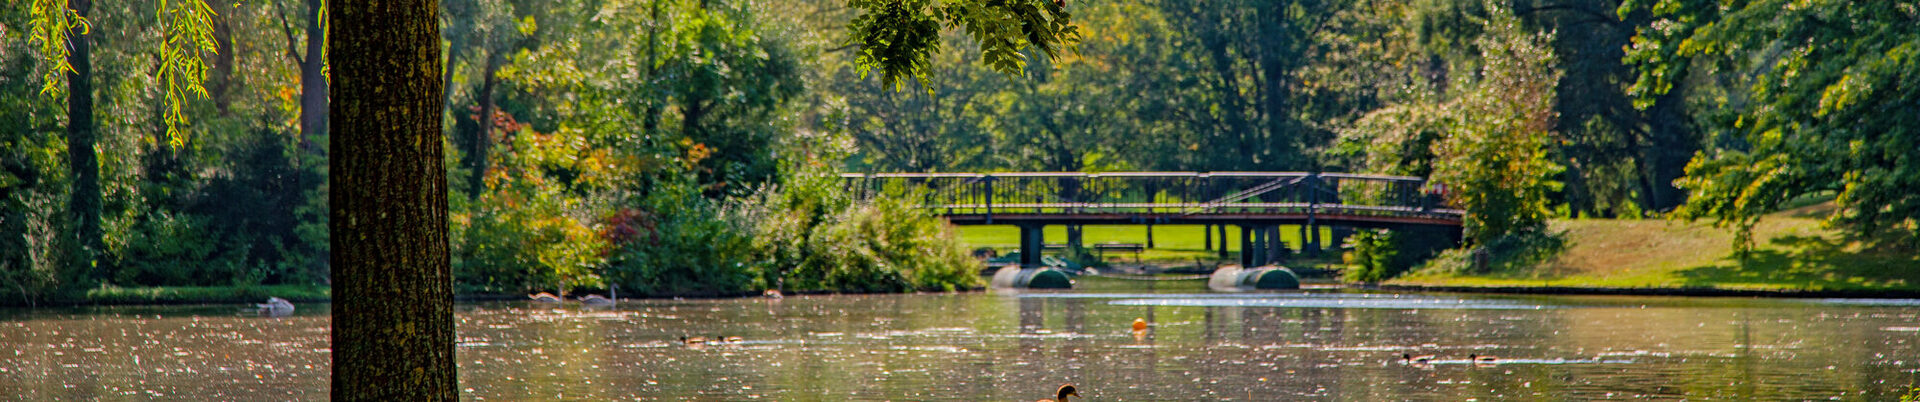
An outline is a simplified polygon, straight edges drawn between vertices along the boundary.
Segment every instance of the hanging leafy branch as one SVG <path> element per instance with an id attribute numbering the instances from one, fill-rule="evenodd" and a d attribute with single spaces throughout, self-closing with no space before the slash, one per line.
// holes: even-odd
<path id="1" fill-rule="evenodd" d="M 165 88 L 167 104 L 164 119 L 167 126 L 167 136 L 173 147 L 184 146 L 185 136 L 180 133 L 179 127 L 188 123 L 187 114 L 183 111 L 187 94 L 196 95 L 203 100 L 209 96 L 204 86 L 208 68 L 201 54 L 217 53 L 213 32 L 214 11 L 202 0 L 162 0 L 155 17 L 163 24 L 164 33 L 161 51 L 161 65 L 156 78 Z"/>
<path id="2" fill-rule="evenodd" d="M 156 19 L 162 26 L 161 64 L 156 79 L 164 87 L 167 106 L 164 116 L 169 142 L 174 146 L 184 145 L 185 135 L 179 128 L 189 123 L 184 108 L 189 94 L 205 99 L 209 96 L 204 86 L 208 69 L 204 56 L 217 53 L 213 32 L 214 10 L 203 0 L 161 0 L 156 9 Z M 41 54 L 51 66 L 43 75 L 42 93 L 54 98 L 61 94 L 62 75 L 75 72 L 68 59 L 71 50 L 68 33 L 77 26 L 84 35 L 91 31 L 91 22 L 69 7 L 67 0 L 33 0 L 31 11 L 32 40 Z"/>
<path id="3" fill-rule="evenodd" d="M 856 67 L 863 77 L 875 69 L 880 69 L 884 83 L 899 89 L 901 77 L 912 77 L 924 87 L 930 87 L 927 77 L 931 72 L 930 57 L 940 51 L 940 33 L 943 28 L 958 28 L 969 34 L 980 47 L 984 64 L 1004 74 L 1018 74 L 1025 68 L 1027 59 L 1021 51 L 1031 46 L 1050 58 L 1057 58 L 1061 49 L 1078 42 L 1080 35 L 1062 1 L 1033 0 L 849 0 L 848 5 L 863 12 L 848 24 L 851 44 L 857 47 Z"/>
<path id="4" fill-rule="evenodd" d="M 43 74 L 41 93 L 54 98 L 61 94 L 62 75 L 76 71 L 68 61 L 70 51 L 67 33 L 77 26 L 84 34 L 91 31 L 91 23 L 76 11 L 67 7 L 67 0 L 33 0 L 30 12 L 31 20 L 31 40 L 35 42 L 35 48 L 53 65 Z"/>

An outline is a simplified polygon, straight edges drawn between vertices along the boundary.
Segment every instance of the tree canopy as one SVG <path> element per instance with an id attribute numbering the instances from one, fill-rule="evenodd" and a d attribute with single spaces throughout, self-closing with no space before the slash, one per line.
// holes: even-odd
<path id="1" fill-rule="evenodd" d="M 1832 221 L 1866 237 L 1894 231 L 1916 236 L 1916 219 L 1920 212 L 1920 150 L 1920 53 L 1920 6 L 1913 2 L 1789 1 L 1712 2 L 1665 0 L 1625 2 L 1621 14 L 1649 13 L 1657 19 L 1637 36 L 1627 58 L 1640 72 L 1631 89 L 1641 107 L 1656 107 L 1662 96 L 1693 86 L 1713 86 L 1712 94 L 1685 99 L 1701 110 L 1712 138 L 1689 164 L 1681 185 L 1692 193 L 1680 216 L 1711 218 L 1747 233 L 1756 220 L 1795 198 L 1830 192 L 1844 212 L 1832 216 Z M 1920 236 L 1908 240 L 1920 245 Z"/>

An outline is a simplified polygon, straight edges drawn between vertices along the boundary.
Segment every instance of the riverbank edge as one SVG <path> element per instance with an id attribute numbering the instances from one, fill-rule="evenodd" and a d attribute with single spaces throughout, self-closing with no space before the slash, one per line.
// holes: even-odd
<path id="1" fill-rule="evenodd" d="M 12 293 L 0 293 L 0 307 L 13 308 L 113 306 L 141 306 L 215 304 L 251 304 L 264 302 L 269 297 L 279 297 L 295 303 L 331 303 L 331 287 L 299 287 L 307 292 L 269 292 L 267 287 L 118 287 L 105 290 L 90 290 L 82 294 L 59 295 L 31 301 Z M 811 291 L 785 292 L 786 296 L 805 296 L 966 293 L 987 291 L 985 286 L 979 286 L 950 292 L 926 291 L 901 292 Z M 621 297 L 625 300 L 727 299 L 732 298 L 765 297 L 763 292 L 739 292 L 661 296 Z M 457 302 L 504 301 L 527 300 L 524 294 L 484 294 L 456 294 L 453 299 Z M 200 297 L 184 297 L 179 295 L 181 289 L 210 296 Z"/>
<path id="2" fill-rule="evenodd" d="M 1790 290 L 1734 289 L 1703 287 L 1654 287 L 1636 288 L 1602 287 L 1536 286 L 1463 286 L 1384 284 L 1377 285 L 1361 284 L 1347 284 L 1346 288 L 1364 290 L 1431 292 L 1524 295 L 1603 295 L 1636 296 L 1800 298 L 1899 299 L 1920 298 L 1920 289 L 1854 289 L 1832 290 Z"/>

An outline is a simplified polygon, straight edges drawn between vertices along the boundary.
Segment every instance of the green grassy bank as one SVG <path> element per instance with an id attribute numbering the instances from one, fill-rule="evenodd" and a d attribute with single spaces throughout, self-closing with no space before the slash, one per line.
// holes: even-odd
<path id="1" fill-rule="evenodd" d="M 1754 248 L 1745 258 L 1734 255 L 1732 230 L 1701 223 L 1659 220 L 1561 220 L 1550 223 L 1550 230 L 1562 234 L 1567 246 L 1562 253 L 1544 263 L 1530 267 L 1475 275 L 1418 270 L 1384 284 L 1406 286 L 1490 288 L 1545 288 L 1700 289 L 1794 292 L 1920 291 L 1920 254 L 1912 250 L 1874 249 L 1847 238 L 1837 231 L 1821 227 L 1820 220 L 1831 211 L 1831 203 L 1786 211 L 1767 216 L 1754 229 Z"/>
<path id="2" fill-rule="evenodd" d="M 1218 252 L 1207 249 L 1207 236 L 1202 225 L 1153 225 L 1154 247 L 1142 252 L 1139 258 L 1144 263 L 1160 265 L 1191 265 L 1197 260 L 1211 263 L 1220 260 Z M 991 247 L 1004 253 L 1018 250 L 1019 236 L 1017 227 L 1008 225 L 985 225 L 981 226 L 961 226 L 956 229 L 960 239 L 968 248 Z M 1088 225 L 1083 227 L 1083 242 L 1088 246 L 1101 243 L 1122 243 L 1147 244 L 1147 225 Z M 1290 248 L 1297 249 L 1301 243 L 1299 226 L 1281 226 L 1280 237 Z M 1227 260 L 1238 261 L 1240 233 L 1238 227 L 1228 226 L 1226 244 L 1231 245 Z M 1045 228 L 1044 240 L 1048 243 L 1064 243 L 1066 239 L 1066 227 L 1061 225 L 1050 225 Z M 1106 253 L 1108 262 L 1132 263 L 1134 256 L 1129 252 Z M 1322 242 L 1331 242 L 1331 229 L 1322 228 Z M 1222 241 L 1216 232 L 1213 240 L 1215 251 Z M 1329 250 L 1334 246 L 1322 245 Z"/>
<path id="3" fill-rule="evenodd" d="M 41 297 L 30 304 L 26 298 L 14 293 L 0 293 L 0 306 L 67 305 L 126 305 L 151 304 L 251 303 L 263 302 L 270 297 L 278 297 L 297 302 L 325 302 L 331 300 L 331 289 L 322 285 L 261 285 L 257 286 L 192 286 L 170 287 L 128 287 L 108 286 Z"/>

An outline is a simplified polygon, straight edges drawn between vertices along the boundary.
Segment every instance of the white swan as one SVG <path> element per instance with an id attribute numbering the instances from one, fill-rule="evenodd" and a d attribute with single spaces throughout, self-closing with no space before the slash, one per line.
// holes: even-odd
<path id="1" fill-rule="evenodd" d="M 295 306 L 287 300 L 276 297 L 270 297 L 267 303 L 256 304 L 260 315 L 273 316 L 284 316 L 292 314 L 295 310 Z"/>

